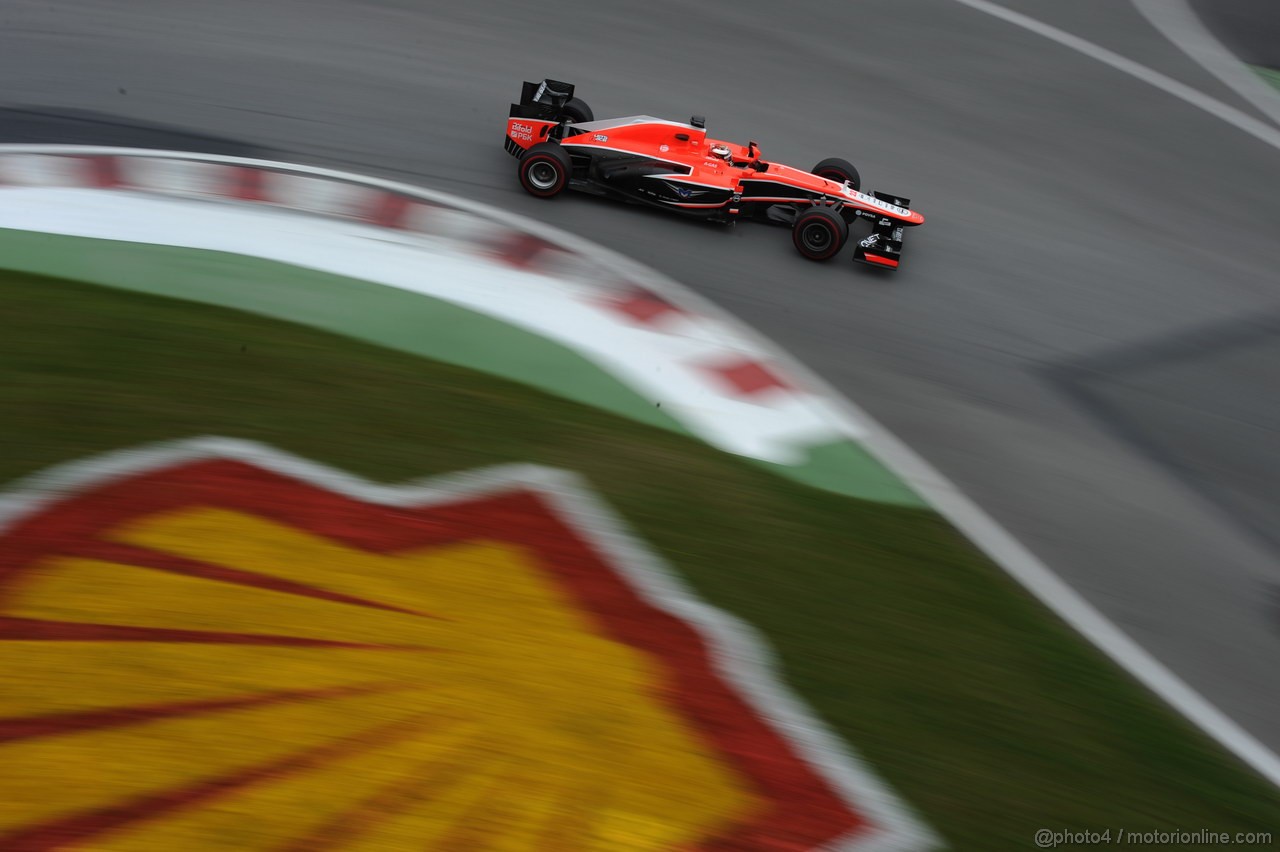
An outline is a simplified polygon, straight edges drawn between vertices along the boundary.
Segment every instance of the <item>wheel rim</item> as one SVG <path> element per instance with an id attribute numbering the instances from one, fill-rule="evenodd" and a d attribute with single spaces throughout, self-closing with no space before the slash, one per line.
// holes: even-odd
<path id="1" fill-rule="evenodd" d="M 530 184 L 538 190 L 548 190 L 555 187 L 559 179 L 559 172 L 552 164 L 546 161 L 539 161 L 530 166 L 527 173 Z"/>
<path id="2" fill-rule="evenodd" d="M 819 254 L 826 252 L 833 244 L 834 236 L 829 228 L 824 223 L 816 222 L 805 226 L 801 231 L 801 241 L 807 251 L 812 253 Z"/>

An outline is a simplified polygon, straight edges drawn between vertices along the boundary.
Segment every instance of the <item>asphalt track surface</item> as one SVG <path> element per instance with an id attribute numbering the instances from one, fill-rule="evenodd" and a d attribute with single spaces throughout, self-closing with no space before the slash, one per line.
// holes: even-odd
<path id="1" fill-rule="evenodd" d="M 129 0 L 9 0 L 0 11 L 1 141 L 71 141 L 201 148 L 341 167 L 458 193 L 554 224 L 634 256 L 702 292 L 782 344 L 907 441 L 1122 628 L 1273 750 L 1280 750 L 1280 539 L 1280 294 L 1277 287 L 1280 151 L 1176 98 L 1049 40 L 950 0 L 695 3 L 653 0 L 642 3 L 386 0 Z M 641 112 L 676 118 L 703 113 L 714 136 L 761 143 L 766 157 L 805 167 L 831 155 L 856 161 L 867 185 L 911 197 L 929 221 L 908 235 L 904 266 L 895 276 L 855 267 L 846 257 L 823 267 L 799 259 L 785 230 L 759 225 L 712 227 L 585 197 L 540 202 L 522 193 L 500 141 L 507 107 L 524 78 L 573 80 L 600 117 Z M 1126 3 L 1006 0 L 1005 5 L 1108 48 L 1260 118 L 1257 113 L 1168 42 Z"/>
<path id="2" fill-rule="evenodd" d="M 1280 69 L 1280 5 L 1268 0 L 1194 0 L 1193 7 L 1204 24 L 1239 58 L 1252 64 Z"/>

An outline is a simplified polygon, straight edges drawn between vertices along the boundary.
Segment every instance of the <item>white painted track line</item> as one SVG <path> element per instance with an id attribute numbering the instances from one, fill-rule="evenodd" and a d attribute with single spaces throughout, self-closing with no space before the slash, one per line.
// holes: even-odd
<path id="1" fill-rule="evenodd" d="M 954 0 L 959 3 L 1037 34 L 1094 59 L 1165 92 L 1234 126 L 1275 148 L 1280 149 L 1280 130 L 1170 77 L 1100 46 L 1045 23 L 986 0 Z"/>
<path id="2" fill-rule="evenodd" d="M 1186 0 L 1131 0 L 1138 12 L 1165 37 L 1197 63 L 1278 125 L 1280 125 L 1280 93 L 1261 80 L 1222 44 L 1204 25 Z"/>

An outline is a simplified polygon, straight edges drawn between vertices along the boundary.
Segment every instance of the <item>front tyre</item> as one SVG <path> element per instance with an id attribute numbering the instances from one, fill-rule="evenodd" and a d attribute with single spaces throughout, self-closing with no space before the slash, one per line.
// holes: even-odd
<path id="1" fill-rule="evenodd" d="M 544 142 L 529 148 L 519 162 L 518 171 L 521 184 L 526 191 L 539 198 L 552 198 L 563 192 L 568 184 L 572 167 L 570 156 L 558 143 Z"/>
<path id="2" fill-rule="evenodd" d="M 861 183 L 858 171 L 851 163 L 841 158 L 828 158 L 818 163 L 810 172 L 816 175 L 842 184 L 849 183 L 856 190 L 860 190 Z"/>
<path id="3" fill-rule="evenodd" d="M 793 227 L 793 243 L 802 256 L 815 261 L 825 261 L 836 255 L 844 247 L 849 235 L 848 225 L 840 215 L 825 207 L 811 207 L 802 210 L 796 217 Z"/>

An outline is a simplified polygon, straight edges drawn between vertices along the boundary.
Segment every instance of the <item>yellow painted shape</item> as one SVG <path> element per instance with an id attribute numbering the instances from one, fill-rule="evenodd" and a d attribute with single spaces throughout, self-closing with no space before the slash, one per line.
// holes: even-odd
<path id="1" fill-rule="evenodd" d="M 539 852 L 544 849 L 543 838 L 548 825 L 566 805 L 566 787 L 543 787 L 539 777 L 521 777 L 509 788 L 523 791 L 519 797 L 508 795 L 493 803 L 493 811 L 497 813 L 502 830 L 490 833 L 487 838 L 491 852 Z M 570 800 L 569 807 L 585 804 Z"/>
<path id="2" fill-rule="evenodd" d="M 61 558 L 42 564 L 37 576 L 27 578 L 7 609 L 9 615 L 47 620 L 90 621 L 97 624 L 241 633 L 361 643 L 420 646 L 425 636 L 418 617 L 303 596 L 170 573 L 153 569 L 87 559 Z"/>
<path id="3" fill-rule="evenodd" d="M 20 688 L 0 694 L 0 714 L 11 716 L 47 709 L 82 709 L 383 681 L 405 684 L 407 691 L 213 713 L 105 731 L 93 731 L 0 744 L 0 826 L 11 827 L 180 786 L 347 738 L 386 722 L 418 716 L 476 725 L 475 746 L 460 756 L 427 735 L 344 759 L 348 772 L 316 767 L 104 837 L 98 846 L 115 849 L 270 849 L 401 779 L 441 785 L 435 795 L 408 802 L 369 825 L 350 848 L 429 848 L 428 838 L 459 836 L 490 796 L 510 801 L 491 813 L 493 850 L 535 848 L 538 821 L 568 849 L 657 850 L 691 844 L 747 816 L 758 804 L 749 788 L 660 697 L 668 682 L 657 661 L 600 633 L 600 626 L 522 548 L 491 541 L 475 541 L 384 556 L 369 554 L 261 518 L 221 509 L 194 508 L 133 522 L 111 537 L 150 548 L 432 613 L 441 618 L 424 618 L 93 560 L 50 558 L 25 579 L 5 614 L 129 625 L 259 633 L 438 648 L 440 652 L 367 651 L 154 643 L 27 642 L 29 656 L 13 672 Z M 233 844 L 224 843 L 226 812 L 241 814 Z"/>
<path id="4" fill-rule="evenodd" d="M 394 720 L 411 716 L 423 701 L 422 696 L 364 696 L 226 712 L 217 715 L 164 720 L 143 725 L 7 742 L 0 749 L 0 828 L 8 828 L 122 802 L 140 795 L 186 786 L 200 780 L 266 764 Z"/>
<path id="5" fill-rule="evenodd" d="M 184 557 L 263 574 L 310 585 L 330 591 L 415 610 L 432 612 L 434 608 L 430 585 L 422 583 L 419 566 L 397 554 L 382 555 L 346 547 L 341 543 L 249 514 L 222 509 L 204 508 L 176 510 L 136 519 L 111 532 L 110 540 L 146 547 Z M 458 547 L 463 562 L 469 545 L 447 545 L 436 552 L 446 555 Z M 228 539 L 224 533 L 234 527 L 236 534 Z"/>
<path id="6" fill-rule="evenodd" d="M 180 812 L 170 818 L 143 823 L 92 844 L 100 852 L 139 852 L 158 850 L 274 848 L 317 835 L 337 817 L 358 812 L 365 800 L 386 786 L 403 783 L 404 777 L 416 770 L 427 754 L 431 763 L 458 759 L 458 751 L 472 745 L 479 727 L 475 722 L 425 720 L 420 734 L 335 760 L 288 783 L 253 787 L 220 800 L 217 806 Z"/>
<path id="7" fill-rule="evenodd" d="M 105 708 L 230 698 L 279 691 L 330 688 L 355 684 L 400 681 L 421 652 L 407 651 L 376 651 L 318 648 L 283 648 L 236 645 L 213 646 L 183 643 L 13 641 L 4 643 L 0 672 L 4 676 L 0 695 L 0 713 L 6 716 L 27 716 Z"/>
<path id="8" fill-rule="evenodd" d="M 441 842 L 450 833 L 465 827 L 465 820 L 474 806 L 490 800 L 521 793 L 511 782 L 516 760 L 508 755 L 493 755 L 479 761 L 430 798 L 421 800 L 417 807 L 385 821 L 347 847 L 351 852 L 376 852 L 389 849 L 427 849 L 450 848 Z"/>

